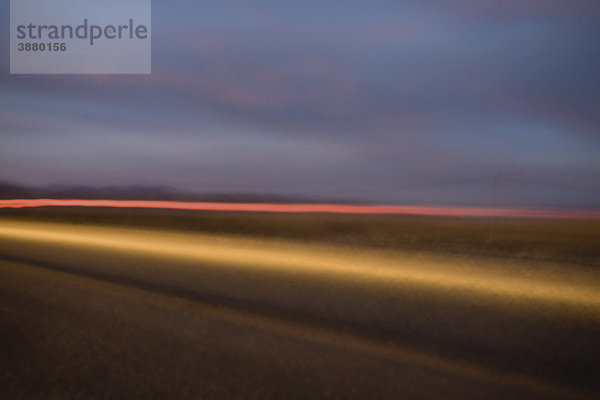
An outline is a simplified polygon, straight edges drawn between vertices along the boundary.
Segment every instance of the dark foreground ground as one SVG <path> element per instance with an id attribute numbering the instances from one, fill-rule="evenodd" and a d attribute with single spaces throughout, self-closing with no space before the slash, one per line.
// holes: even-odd
<path id="1" fill-rule="evenodd" d="M 262 237 L 250 246 L 239 239 L 218 239 L 209 247 L 224 258 L 209 258 L 201 251 L 178 257 L 178 253 L 201 247 L 204 239 L 177 247 L 179 242 L 198 236 L 198 219 L 180 237 L 165 230 L 167 224 L 185 224 L 184 219 L 165 219 L 150 230 L 123 231 L 110 228 L 87 228 L 80 219 L 77 224 L 31 225 L 46 236 L 0 232 L 0 397 L 10 399 L 433 399 L 590 399 L 599 397 L 600 338 L 600 278 L 589 252 L 564 251 L 582 264 L 552 263 L 531 257 L 561 240 L 557 232 L 517 245 L 537 252 L 513 253 L 501 258 L 476 258 L 473 243 L 479 240 L 472 230 L 489 228 L 488 221 L 467 221 L 463 243 L 473 248 L 468 258 L 456 258 L 438 270 L 475 282 L 469 287 L 419 277 L 420 268 L 404 270 L 404 260 L 430 272 L 439 266 L 433 261 L 446 259 L 444 250 L 430 261 L 422 247 L 403 256 L 381 253 L 397 262 L 400 273 L 391 274 L 389 282 L 372 271 L 381 259 L 373 256 L 374 238 L 364 249 L 369 265 L 352 266 L 364 250 L 350 251 L 348 244 L 332 233 L 333 255 L 307 244 L 274 260 L 268 258 L 278 251 L 274 231 L 297 232 L 286 218 L 267 220 Z M 355 278 L 347 279 L 332 266 L 318 264 L 321 250 L 323 259 L 347 260 Z M 373 231 L 351 227 L 347 221 L 320 222 L 352 230 L 356 237 L 373 238 Z M 406 232 L 396 231 L 399 238 L 418 224 L 417 220 L 381 221 L 382 226 L 404 224 Z M 461 221 L 425 219 L 422 226 L 454 226 L 455 234 Z M 144 220 L 137 214 L 120 220 L 122 226 L 144 226 Z M 593 242 L 595 225 L 585 223 L 578 237 Z M 205 219 L 204 232 L 216 230 L 224 215 Z M 259 251 L 251 261 L 235 258 L 235 243 L 252 255 Z M 512 227 L 527 233 L 544 222 L 533 222 Z M 452 235 L 437 233 L 431 235 L 448 244 Z M 237 223 L 248 224 L 259 216 L 246 216 Z M 308 219 L 302 231 L 317 230 Z M 557 222 L 558 226 L 577 226 L 572 222 Z M 490 280 L 477 281 L 480 272 Z M 59 233 L 75 233 L 61 239 Z M 486 283 L 498 281 L 498 289 Z M 0 218 L 0 231 L 7 222 Z M 562 235 L 567 244 L 573 237 Z"/>
<path id="2" fill-rule="evenodd" d="M 354 339 L 337 333 L 284 322 L 136 288 L 20 264 L 2 263 L 0 267 L 0 291 L 2 346 L 0 392 L 5 399 L 329 399 L 507 399 L 587 398 L 575 390 L 488 368 L 425 355 L 389 345 Z"/>

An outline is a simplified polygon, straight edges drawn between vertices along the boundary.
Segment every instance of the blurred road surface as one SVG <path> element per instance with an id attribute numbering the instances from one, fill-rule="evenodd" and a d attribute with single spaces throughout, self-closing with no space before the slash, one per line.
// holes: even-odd
<path id="1" fill-rule="evenodd" d="M 600 392 L 597 375 L 600 363 L 600 277 L 597 271 L 580 267 L 440 256 L 303 244 L 281 241 L 159 231 L 8 221 L 0 221 L 0 397 L 20 399 L 199 399 L 308 399 L 312 398 L 427 399 L 545 399 L 596 398 Z"/>

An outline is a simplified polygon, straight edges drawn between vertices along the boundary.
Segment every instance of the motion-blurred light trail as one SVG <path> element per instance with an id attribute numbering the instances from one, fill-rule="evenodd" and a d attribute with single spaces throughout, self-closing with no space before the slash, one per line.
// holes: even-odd
<path id="1" fill-rule="evenodd" d="M 274 240 L 246 239 L 225 236 L 164 232 L 152 232 L 121 228 L 73 227 L 66 224 L 30 223 L 3 221 L 0 225 L 0 239 L 15 239 L 27 242 L 33 247 L 35 243 L 44 243 L 71 249 L 82 248 L 102 250 L 105 255 L 112 251 L 166 258 L 173 262 L 177 260 L 197 261 L 199 265 L 218 265 L 222 268 L 231 268 L 240 273 L 292 274 L 310 276 L 330 282 L 348 281 L 376 287 L 393 286 L 426 289 L 463 296 L 469 293 L 486 298 L 560 304 L 565 307 L 587 311 L 600 308 L 600 296 L 597 279 L 580 280 L 577 284 L 539 272 L 524 277 L 514 273 L 501 272 L 494 263 L 482 263 L 474 269 L 448 259 L 412 259 L 406 256 L 398 258 L 385 253 L 357 251 L 325 246 L 291 243 Z"/>
<path id="2" fill-rule="evenodd" d="M 277 213 L 318 213 L 341 214 L 360 214 L 446 216 L 473 217 L 545 218 L 558 219 L 600 219 L 600 210 L 541 209 L 532 209 L 526 208 L 516 209 L 508 208 L 442 207 L 386 205 L 352 205 L 330 204 L 287 204 L 265 203 L 238 203 L 204 202 L 156 201 L 132 200 L 95 200 L 73 199 L 10 199 L 0 201 L 0 208 L 51 207 L 97 207 L 130 208 L 165 209 L 209 211 L 256 212 Z"/>

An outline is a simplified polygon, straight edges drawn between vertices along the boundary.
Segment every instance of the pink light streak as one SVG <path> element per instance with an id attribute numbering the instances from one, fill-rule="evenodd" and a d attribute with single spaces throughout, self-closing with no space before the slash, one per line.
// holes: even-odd
<path id="1" fill-rule="evenodd" d="M 589 219 L 600 220 L 600 210 L 539 209 L 521 208 L 522 209 L 503 208 L 443 207 L 384 205 L 350 205 L 328 204 L 285 204 L 251 203 L 190 202 L 164 201 L 112 200 L 53 199 L 11 199 L 9 200 L 0 200 L 0 208 L 55 207 L 99 207 L 122 208 L 164 209 L 185 210 L 281 213 L 313 213 L 346 214 L 398 215 L 480 217 L 538 218 L 557 219 Z"/>

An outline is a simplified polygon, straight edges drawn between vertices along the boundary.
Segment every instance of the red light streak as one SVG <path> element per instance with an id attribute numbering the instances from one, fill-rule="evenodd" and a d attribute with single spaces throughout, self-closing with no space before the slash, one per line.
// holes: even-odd
<path id="1" fill-rule="evenodd" d="M 304 213 L 400 215 L 443 216 L 476 217 L 544 218 L 559 219 L 600 219 L 600 210 L 539 209 L 522 208 L 520 209 L 502 208 L 448 207 L 439 207 L 396 205 L 350 205 L 328 204 L 285 204 L 251 203 L 188 202 L 164 201 L 112 200 L 53 199 L 11 199 L 9 200 L 0 200 L 0 208 L 49 207 L 96 207 L 164 209 L 210 211 L 256 212 L 273 213 Z"/>

